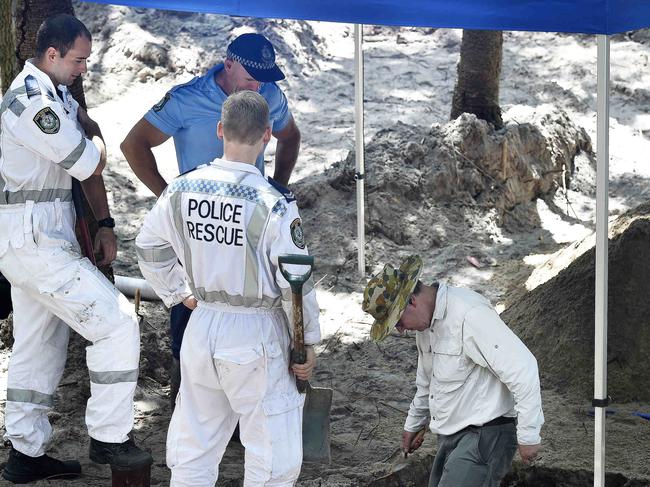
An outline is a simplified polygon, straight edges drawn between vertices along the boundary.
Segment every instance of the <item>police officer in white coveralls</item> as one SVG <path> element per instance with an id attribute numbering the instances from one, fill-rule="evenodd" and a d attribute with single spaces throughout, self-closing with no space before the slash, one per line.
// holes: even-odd
<path id="1" fill-rule="evenodd" d="M 175 487 L 213 487 L 217 479 L 219 463 L 238 420 L 240 424 L 240 439 L 245 448 L 245 486 L 293 486 L 298 477 L 302 460 L 302 412 L 304 397 L 297 392 L 294 375 L 305 380 L 311 376 L 315 360 L 313 345 L 320 340 L 319 311 L 311 281 L 304 286 L 304 315 L 307 364 L 289 366 L 291 301 L 289 285 L 279 271 L 278 255 L 307 253 L 296 201 L 287 189 L 264 178 L 255 166 L 255 160 L 271 137 L 268 105 L 259 93 L 240 90 L 225 101 L 217 132 L 224 141 L 224 157 L 180 176 L 169 184 L 145 220 L 136 242 L 139 263 L 143 274 L 168 307 L 180 302 L 195 310 L 190 317 L 181 350 L 181 387 L 167 437 L 167 462 L 172 471 L 171 485 Z M 286 266 L 291 273 L 305 271 L 299 266 Z"/>
<path id="2" fill-rule="evenodd" d="M 81 256 L 74 232 L 75 215 L 71 197 L 72 176 L 79 179 L 100 225 L 95 247 L 103 253 L 103 265 L 116 257 L 116 243 L 101 174 L 106 162 L 105 149 L 98 126 L 71 96 L 66 87 L 86 71 L 86 62 L 91 50 L 91 35 L 82 23 L 70 15 L 59 15 L 46 19 L 37 32 L 36 57 L 27 62 L 4 96 L 0 110 L 0 271 L 12 285 L 14 344 L 9 366 L 5 416 L 6 438 L 13 444 L 2 476 L 13 483 L 24 483 L 44 478 L 76 476 L 80 471 L 79 461 L 59 461 L 44 454 L 53 432 L 47 416 L 64 369 L 70 327 L 92 343 L 86 348 L 92 395 L 87 403 L 86 422 L 90 438 L 90 460 L 118 468 L 130 469 L 152 463 L 151 456 L 134 445 L 127 435 L 133 427 L 133 396 L 138 375 L 139 333 L 137 321 L 129 303 L 89 261 Z"/>

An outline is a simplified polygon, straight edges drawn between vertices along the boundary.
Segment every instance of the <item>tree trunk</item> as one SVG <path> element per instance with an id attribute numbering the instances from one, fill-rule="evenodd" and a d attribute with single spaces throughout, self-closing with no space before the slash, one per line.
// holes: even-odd
<path id="1" fill-rule="evenodd" d="M 494 125 L 497 129 L 503 126 L 499 101 L 499 87 L 502 59 L 503 36 L 501 31 L 464 30 L 463 34 L 457 80 L 452 100 L 451 121 L 464 113 L 471 113 L 484 120 Z"/>
<path id="2" fill-rule="evenodd" d="M 0 64 L 1 90 L 0 94 L 4 94 L 17 74 L 15 58 L 14 29 L 13 23 L 12 0 L 0 0 Z"/>
<path id="3" fill-rule="evenodd" d="M 19 69 L 23 68 L 25 61 L 33 57 L 36 49 L 36 34 L 42 22 L 50 16 L 62 13 L 74 15 L 71 0 L 18 0 L 15 19 L 16 31 L 16 51 L 18 58 Z M 82 78 L 78 77 L 69 89 L 72 95 L 82 108 L 87 109 L 84 95 Z M 93 241 L 98 229 L 95 217 L 84 197 L 84 210 L 91 237 Z M 113 282 L 113 275 L 111 265 L 99 269 Z M 77 238 L 80 239 L 80 232 L 77 228 Z M 1 3 L 7 0 L 0 0 Z"/>

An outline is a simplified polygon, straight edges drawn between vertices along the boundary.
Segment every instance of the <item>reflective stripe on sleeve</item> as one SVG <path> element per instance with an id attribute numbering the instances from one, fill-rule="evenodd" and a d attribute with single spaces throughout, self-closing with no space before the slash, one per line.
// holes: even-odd
<path id="1" fill-rule="evenodd" d="M 313 278 L 310 277 L 302 286 L 302 295 L 304 296 L 310 293 L 314 288 Z M 282 300 L 287 301 L 292 301 L 291 291 L 291 287 L 281 288 L 282 296 Z"/>
<path id="2" fill-rule="evenodd" d="M 135 368 L 134 370 L 120 371 L 112 371 L 98 372 L 89 370 L 90 381 L 95 384 L 113 384 L 127 382 L 137 382 L 139 370 Z"/>
<path id="3" fill-rule="evenodd" d="M 17 116 L 21 115 L 25 108 L 24 104 L 17 99 L 17 95 L 25 94 L 27 89 L 23 86 L 14 90 L 8 91 L 5 95 L 0 106 L 0 117 L 8 108 Z"/>
<path id="4" fill-rule="evenodd" d="M 82 156 L 87 144 L 87 139 L 84 137 L 82 137 L 80 142 L 67 157 L 60 162 L 60 164 L 63 168 L 67 170 L 71 169 L 74 165 Z"/>
<path id="5" fill-rule="evenodd" d="M 7 391 L 7 401 L 27 403 L 48 407 L 53 407 L 53 395 L 47 394 L 32 390 L 8 388 Z"/>
<path id="6" fill-rule="evenodd" d="M 138 260 L 146 262 L 166 262 L 170 260 L 176 260 L 177 257 L 172 247 L 168 245 L 162 247 L 156 248 L 145 249 L 140 247 L 136 245 L 136 253 Z"/>

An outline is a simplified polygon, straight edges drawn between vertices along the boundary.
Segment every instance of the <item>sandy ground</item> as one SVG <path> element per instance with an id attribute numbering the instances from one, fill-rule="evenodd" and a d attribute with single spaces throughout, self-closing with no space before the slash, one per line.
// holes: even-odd
<path id="1" fill-rule="evenodd" d="M 388 261 L 417 250 L 426 262 L 425 277 L 470 287 L 488 296 L 500 311 L 510 304 L 535 269 L 559 249 L 589 234 L 595 226 L 594 173 L 586 164 L 567 189 L 534 201 L 502 220 L 491 209 L 453 200 L 447 205 L 448 213 L 436 228 L 423 229 L 415 220 L 410 240 L 400 243 L 369 227 L 366 277 L 357 274 L 354 190 L 335 193 L 327 187 L 304 212 L 306 238 L 317 260 L 315 272 L 322 315 L 323 341 L 318 349 L 320 360 L 314 384 L 335 389 L 332 413 L 332 463 L 328 466 L 305 466 L 298 484 L 305 486 L 419 485 L 436 447 L 432 434 L 404 470 L 395 468 L 404 417 L 414 391 L 416 356 L 414 338 L 392 336 L 378 346 L 368 341 L 370 319 L 360 310 L 361 292 L 368 276 Z M 132 244 L 145 214 L 155 199 L 131 172 L 118 147 L 131 126 L 174 85 L 204 71 L 222 57 L 228 40 L 244 31 L 261 31 L 272 39 L 288 79 L 281 83 L 303 136 L 301 154 L 291 182 L 299 189 L 311 188 L 353 149 L 354 90 L 352 26 L 340 24 L 251 20 L 199 14 L 181 14 L 78 3 L 77 12 L 94 34 L 94 53 L 85 83 L 91 116 L 101 124 L 111 156 L 105 178 L 121 244 L 115 273 L 139 277 Z M 447 124 L 462 31 L 365 26 L 365 135 L 370 147 L 373 135 L 400 122 L 425 130 Z M 583 128 L 595 143 L 596 42 L 594 36 L 507 32 L 504 36 L 501 102 L 510 124 L 528 122 L 533 108 L 545 104 L 563 109 L 574 124 Z M 647 67 L 650 48 L 645 31 L 614 37 L 611 47 L 610 210 L 613 216 L 647 199 L 650 167 L 642 162 L 650 149 L 649 73 Z M 544 450 L 534 469 L 525 469 L 518 463 L 509 485 L 589 485 L 587 472 L 593 468 L 593 419 L 590 413 L 590 397 L 574 397 L 547 390 L 543 394 L 546 423 L 542 431 Z M 164 458 L 166 429 L 169 420 L 167 367 L 169 361 L 166 312 L 159 304 L 145 304 L 142 308 L 143 357 L 136 401 L 136 438 L 155 455 L 152 485 L 167 485 L 169 477 Z M 86 474 L 81 480 L 53 485 L 108 486 L 109 470 L 89 463 L 85 452 L 88 442 L 83 423 L 83 405 L 88 392 L 81 339 L 72 342 L 68 367 L 51 417 L 55 430 L 51 451 L 62 456 L 80 456 Z M 630 413 L 650 411 L 647 404 L 616 404 L 607 424 L 608 444 L 606 465 L 611 485 L 624 485 L 627 479 L 639 479 L 634 485 L 650 485 L 650 456 L 647 445 L 650 423 Z M 227 451 L 218 485 L 241 486 L 242 450 L 235 446 Z M 163 174 L 169 179 L 177 174 L 172 142 L 155 150 Z M 4 401 L 8 352 L 5 346 L 0 364 L 0 400 Z M 273 144 L 267 150 L 267 171 L 272 174 Z M 468 263 L 468 254 L 485 264 L 480 269 Z M 340 238 L 332 239 L 333 228 L 341 228 Z M 369 193 L 368 207 L 373 208 L 373 193 Z M 409 213 L 395 217 L 410 222 Z"/>

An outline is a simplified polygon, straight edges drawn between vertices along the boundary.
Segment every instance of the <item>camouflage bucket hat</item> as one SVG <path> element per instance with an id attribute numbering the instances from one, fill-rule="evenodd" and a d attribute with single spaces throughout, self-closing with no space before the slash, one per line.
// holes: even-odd
<path id="1" fill-rule="evenodd" d="M 397 270 L 389 264 L 385 265 L 381 273 L 372 277 L 365 288 L 362 309 L 373 316 L 376 320 L 371 329 L 370 335 L 373 340 L 378 342 L 384 339 L 398 322 L 417 283 L 422 269 L 422 260 L 418 255 L 408 257 Z"/>

